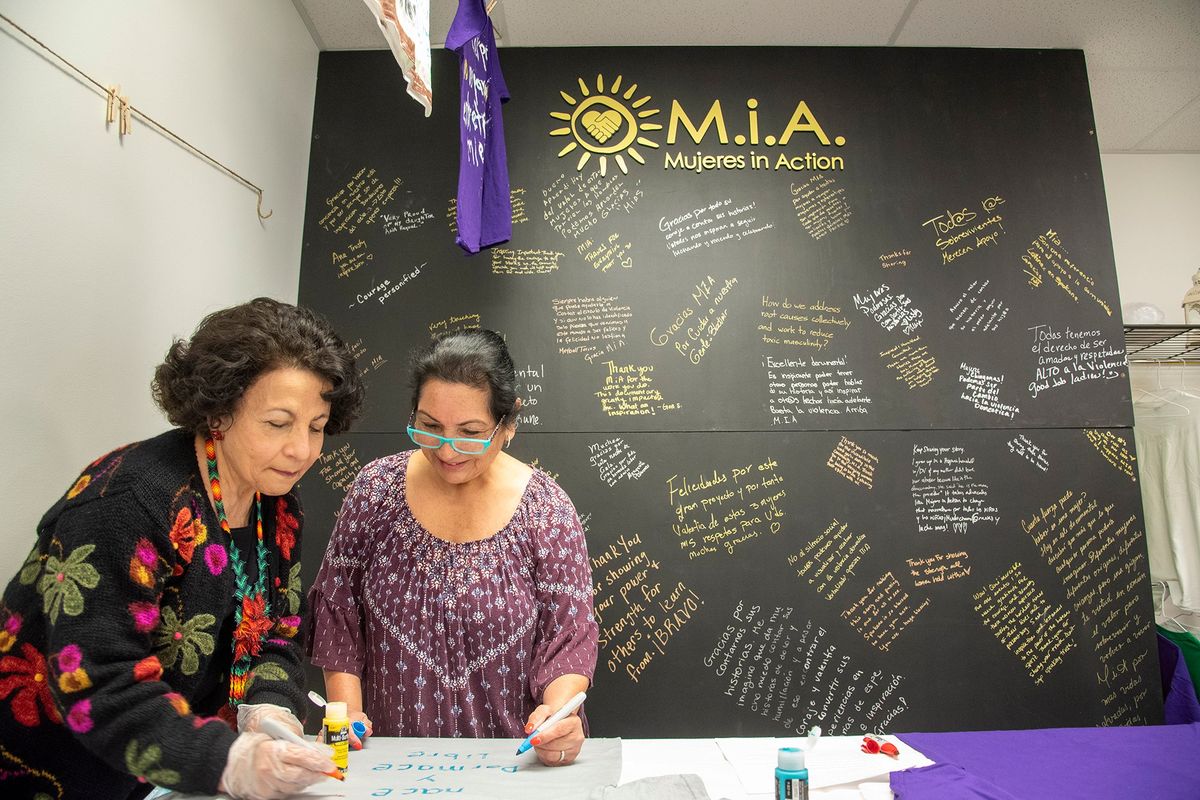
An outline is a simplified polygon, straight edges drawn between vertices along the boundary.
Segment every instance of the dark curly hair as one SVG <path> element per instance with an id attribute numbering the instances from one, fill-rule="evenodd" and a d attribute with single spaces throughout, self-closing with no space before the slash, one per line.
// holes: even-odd
<path id="1" fill-rule="evenodd" d="M 504 339 L 494 331 L 482 329 L 450 331 L 440 335 L 428 344 L 417 349 L 411 356 L 410 371 L 410 382 L 412 390 L 412 408 L 416 410 L 423 385 L 430 379 L 438 379 L 488 390 L 490 400 L 490 409 L 497 422 L 503 416 L 509 426 L 514 425 L 518 417 L 515 368 Z"/>
<path id="2" fill-rule="evenodd" d="M 231 415 L 247 389 L 262 375 L 274 369 L 293 367 L 308 370 L 329 382 L 332 388 L 321 396 L 332 405 L 325 432 L 334 435 L 348 430 L 361 411 L 365 392 L 351 350 L 322 317 L 307 309 L 262 296 L 246 303 L 212 313 L 203 319 L 189 341 L 175 340 L 155 372 L 151 383 L 154 400 L 174 425 L 203 435 L 214 420 Z"/>

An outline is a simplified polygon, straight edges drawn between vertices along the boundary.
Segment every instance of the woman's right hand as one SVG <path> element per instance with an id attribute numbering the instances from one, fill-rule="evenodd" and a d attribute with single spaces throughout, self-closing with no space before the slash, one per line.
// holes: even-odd
<path id="1" fill-rule="evenodd" d="M 350 745 L 353 750 L 362 750 L 364 742 L 355 733 L 353 727 L 353 723 L 357 721 L 362 723 L 366 728 L 366 733 L 362 738 L 370 737 L 373 733 L 373 725 L 371 721 L 364 712 L 358 711 L 352 711 L 347 715 L 351 723 L 350 736 Z"/>
<path id="2" fill-rule="evenodd" d="M 251 732 L 240 734 L 231 747 L 218 789 L 236 800 L 273 800 L 290 796 L 321 780 L 336 769 L 327 748 L 297 744 L 272 739 L 264 733 Z"/>
<path id="3" fill-rule="evenodd" d="M 353 730 L 353 723 L 359 721 L 367 728 L 366 735 L 373 735 L 373 723 L 362 710 L 363 702 L 361 679 L 357 674 L 327 669 L 323 669 L 323 673 L 327 695 L 330 701 L 346 702 L 350 727 L 350 747 L 355 750 L 362 750 L 363 743 Z"/>
<path id="4" fill-rule="evenodd" d="M 350 734 L 349 743 L 351 750 L 361 750 L 363 747 L 363 742 L 355 733 L 353 727 L 353 723 L 357 721 L 362 723 L 366 728 L 366 733 L 363 738 L 370 737 L 373 733 L 373 725 L 371 721 L 364 712 L 358 711 L 349 711 L 347 715 L 350 724 L 349 728 Z M 322 729 L 317 735 L 317 741 L 324 742 L 324 730 Z"/>

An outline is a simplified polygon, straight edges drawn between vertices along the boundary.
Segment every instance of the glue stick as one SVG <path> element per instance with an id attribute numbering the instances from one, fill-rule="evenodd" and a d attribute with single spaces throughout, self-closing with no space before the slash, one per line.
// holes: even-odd
<path id="1" fill-rule="evenodd" d="M 806 768 L 804 751 L 798 748 L 790 747 L 784 747 L 779 749 L 777 757 L 777 767 L 775 771 L 775 800 L 808 800 L 808 772 Z"/>
<path id="2" fill-rule="evenodd" d="M 324 742 L 332 748 L 332 758 L 340 773 L 344 775 L 347 771 L 350 731 L 346 702 L 328 702 L 325 706 L 323 724 Z"/>

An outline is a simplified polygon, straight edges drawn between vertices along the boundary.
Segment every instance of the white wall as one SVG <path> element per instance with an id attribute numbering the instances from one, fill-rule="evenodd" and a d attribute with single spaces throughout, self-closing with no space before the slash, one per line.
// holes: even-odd
<path id="1" fill-rule="evenodd" d="M 1122 304 L 1139 300 L 1159 306 L 1165 313 L 1164 323 L 1181 325 L 1184 321 L 1180 300 L 1191 285 L 1191 277 L 1200 267 L 1200 154 L 1110 154 L 1101 157 Z"/>
<path id="2" fill-rule="evenodd" d="M 0 424 L 3 430 L 0 463 L 0 585 L 7 582 L 30 548 L 38 519 L 88 461 L 114 446 L 157 433 L 168 426 L 150 399 L 150 375 L 174 337 L 188 335 L 204 313 L 261 295 L 296 301 L 307 168 L 318 51 L 289 0 L 208 0 L 188 3 L 145 0 L 0 0 L 0 11 L 104 84 L 119 83 L 133 104 L 266 190 L 264 206 L 275 214 L 260 224 L 254 193 L 134 119 L 133 134 L 120 141 L 114 126 L 105 131 L 104 99 L 56 66 L 0 20 L 0 240 Z"/>

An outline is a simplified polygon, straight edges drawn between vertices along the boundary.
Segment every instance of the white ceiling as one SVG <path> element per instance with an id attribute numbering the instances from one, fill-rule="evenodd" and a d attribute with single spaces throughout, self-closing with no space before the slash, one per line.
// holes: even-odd
<path id="1" fill-rule="evenodd" d="M 668 0 L 499 0 L 492 13 L 502 47 L 626 45 L 801 45 L 1074 48 L 1085 50 L 1101 152 L 1107 153 L 1200 153 L 1200 0 L 822 0 L 748 0 L 742 4 Z M 383 49 L 387 46 L 364 0 L 292 0 L 320 50 Z M 431 0 L 430 37 L 436 47 L 442 43 L 457 6 L 456 0 Z"/>

